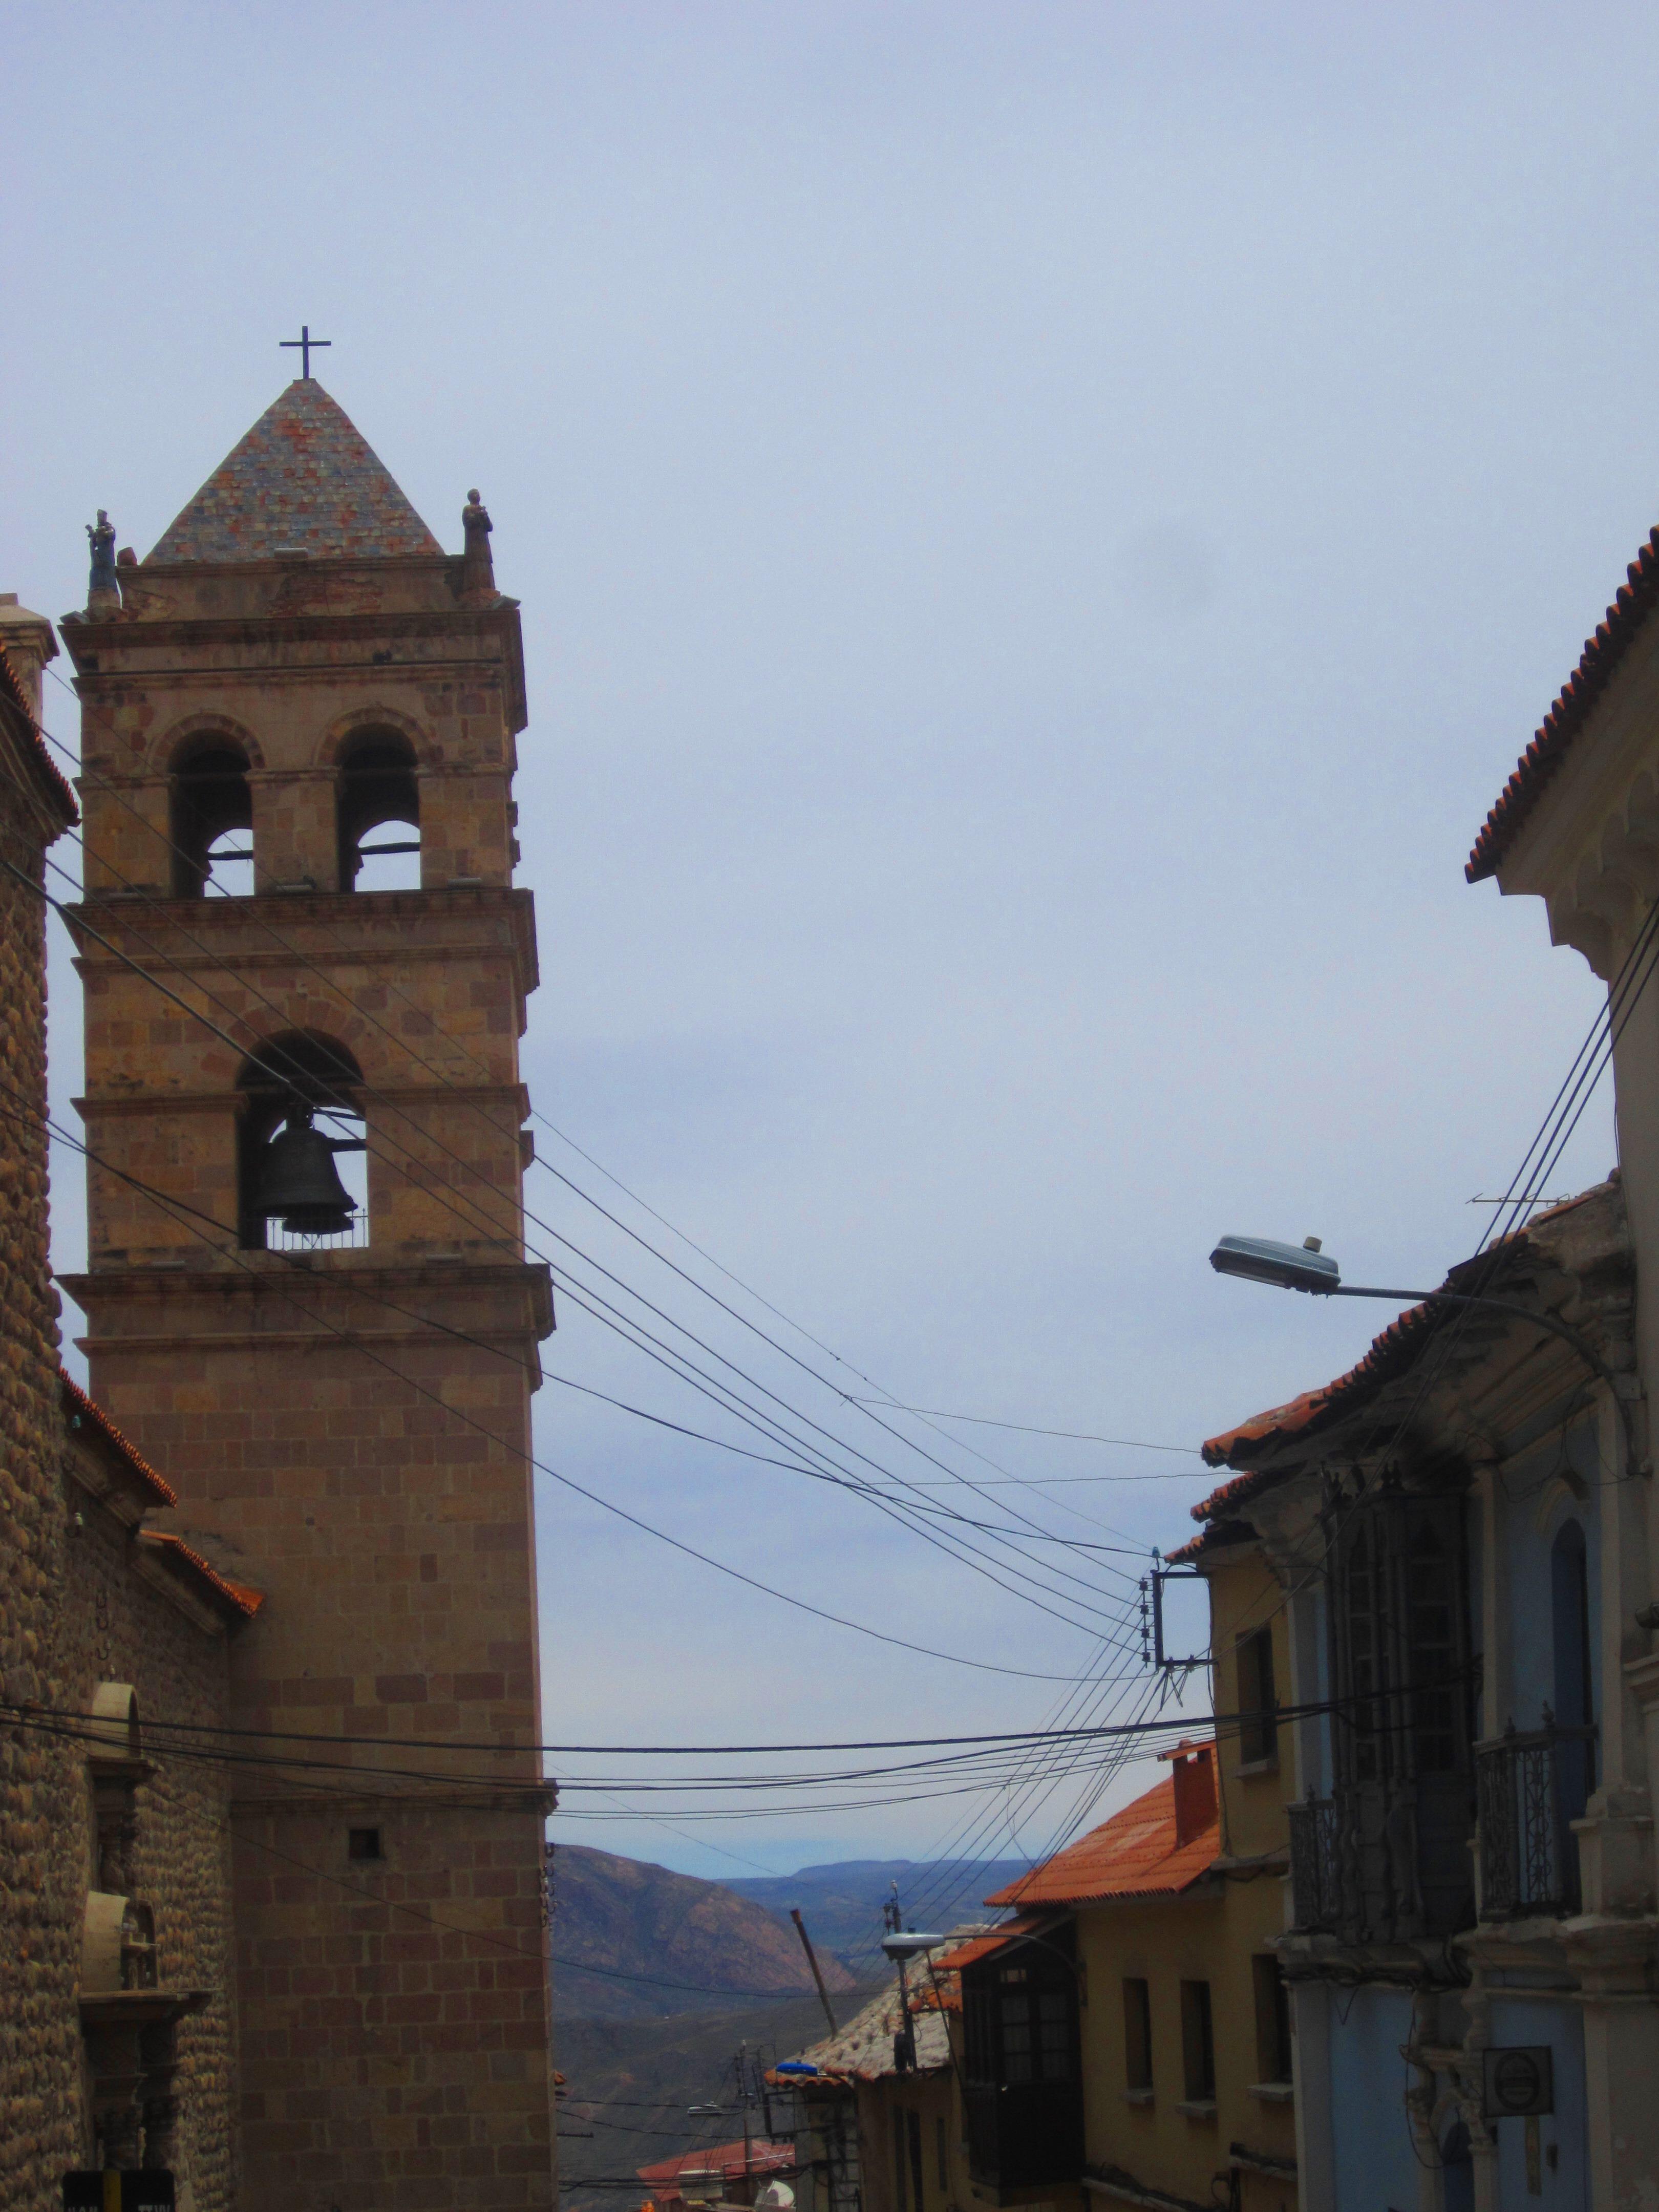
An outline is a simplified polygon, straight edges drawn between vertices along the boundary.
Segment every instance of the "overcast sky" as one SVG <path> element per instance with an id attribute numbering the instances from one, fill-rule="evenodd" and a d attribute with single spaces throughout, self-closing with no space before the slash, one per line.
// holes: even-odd
<path id="1" fill-rule="evenodd" d="M 859 1370 L 906 1403 L 1182 1447 L 1342 1370 L 1389 1316 L 1224 1284 L 1206 1264 L 1218 1231 L 1322 1237 L 1356 1279 L 1426 1282 L 1474 1245 L 1595 1012 L 1595 983 L 1531 903 L 1462 882 L 1472 836 L 1659 511 L 1658 327 L 1650 250 L 1659 19 L 1651 9 L 1057 5 L 177 6 L 2 8 L 9 287 L 0 473 L 0 584 L 53 617 L 85 600 L 85 524 L 101 504 L 140 554 L 289 378 L 300 322 L 332 340 L 319 372 L 448 546 L 471 483 L 492 508 L 498 580 L 522 601 L 532 702 L 518 791 L 542 953 L 525 1067 L 537 1104 L 596 1160 L 849 1364 L 790 1335 L 543 1130 L 541 1151 L 850 1392 Z M 538 1480 L 547 1735 L 557 1741 L 771 1740 L 963 1731 L 1040 1721 L 1063 1689 L 913 1655 L 803 1615 L 667 1548 Z M 1040 1676 L 1099 1666 L 1089 1638 L 959 1567 L 847 1492 L 698 1445 L 549 1383 L 538 1402 L 538 1450 L 551 1466 L 748 1575 L 893 1636 Z M 1045 1553 L 1115 1615 L 1139 1549 L 1189 1534 L 1196 1460 L 957 1425 L 1012 1476 L 1102 1480 L 950 1498 L 982 1520 L 1006 1510 L 1131 1555 Z M 972 1803 L 929 1801 L 702 1827 L 571 1819 L 560 1832 L 705 1873 L 939 1847 Z M 530 1200 L 545 1221 L 894 1476 L 945 1478 L 714 1310 L 543 1171 Z M 762 1450 L 771 1449 L 562 1299 L 549 1370 Z M 1556 1186 L 1595 1181 L 1613 1158 L 1607 1101 L 1595 1102 Z M 55 1092 L 77 1089 L 73 980 L 56 963 Z M 64 1265 L 78 1259 L 77 1162 L 61 1158 L 55 1193 Z M 1040 1849 L 1070 1797 L 1011 1808 L 1016 1843 Z M 994 1475 L 912 1419 L 905 1431 L 963 1471 Z M 73 702 L 49 686 L 51 727 L 72 738 Z"/>

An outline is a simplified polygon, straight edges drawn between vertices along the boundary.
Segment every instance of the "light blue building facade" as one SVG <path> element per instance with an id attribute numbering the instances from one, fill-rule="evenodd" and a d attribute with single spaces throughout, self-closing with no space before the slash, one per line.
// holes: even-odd
<path id="1" fill-rule="evenodd" d="M 1290 1620 L 1293 1680 L 1279 1692 L 1294 1752 L 1284 1964 L 1294 2000 L 1300 2201 L 1338 2212 L 1577 2212 L 1644 2203 L 1616 2180 L 1632 2108 L 1615 2112 L 1608 2059 L 1651 2048 L 1653 1917 L 1639 1887 L 1646 1834 L 1644 1710 L 1630 1675 L 1628 1627 L 1645 1577 L 1648 1493 L 1633 1422 L 1634 1274 L 1622 1188 L 1615 1178 L 1551 1212 L 1449 1280 L 1449 1288 L 1502 1300 L 1507 1310 L 1431 1304 L 1401 1316 L 1348 1376 L 1212 1443 L 1206 1455 L 1237 1472 L 1198 1511 L 1211 1542 L 1248 1527 L 1275 1564 Z M 1659 2075 L 1641 2101 L 1650 2140 L 1659 2142 Z"/>

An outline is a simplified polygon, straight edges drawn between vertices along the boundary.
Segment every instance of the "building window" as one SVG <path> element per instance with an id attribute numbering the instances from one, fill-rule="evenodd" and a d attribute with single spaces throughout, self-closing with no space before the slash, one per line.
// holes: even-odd
<path id="1" fill-rule="evenodd" d="M 1186 2100 L 1189 2103 L 1213 2103 L 1215 2095 L 1215 2081 L 1211 1984 L 1207 1980 L 1182 1980 L 1181 1993 Z"/>
<path id="2" fill-rule="evenodd" d="M 1458 1765 L 1457 1692 L 1454 1686 L 1458 1671 L 1455 1616 L 1459 1600 L 1455 1558 L 1443 1533 L 1431 1518 L 1421 1516 L 1409 1533 L 1407 1579 L 1409 1668 L 1413 1685 L 1412 1722 L 1418 1771 L 1423 1773 L 1450 1773 Z"/>
<path id="3" fill-rule="evenodd" d="M 250 896 L 254 890 L 252 829 L 252 818 L 248 759 L 242 748 L 227 737 L 209 737 L 191 748 L 174 768 L 171 782 L 169 831 L 173 849 L 173 892 L 177 897 L 197 898 L 208 895 Z"/>
<path id="4" fill-rule="evenodd" d="M 349 1830 L 348 1843 L 349 1859 L 355 1862 L 375 1862 L 384 1859 L 381 1830 L 378 1827 L 353 1827 Z"/>
<path id="5" fill-rule="evenodd" d="M 1073 2075 L 1073 2043 L 1071 1996 L 1066 1987 L 1034 1975 L 1023 1968 L 1006 1969 L 1000 1977 L 998 2007 L 1001 2045 L 1001 2080 L 1010 2085 L 1070 2081 Z"/>
<path id="6" fill-rule="evenodd" d="M 1464 1602 L 1461 1494 L 1416 1495 L 1386 1490 L 1353 1509 L 1340 1549 L 1334 1622 L 1338 1696 L 1352 1719 L 1338 1734 L 1339 1775 L 1356 1784 L 1460 1774 L 1468 1759 L 1468 1658 Z"/>
<path id="7" fill-rule="evenodd" d="M 362 1072 L 343 1045 L 312 1032 L 293 1032 L 268 1041 L 245 1063 L 237 1080 L 241 1103 L 238 1123 L 240 1241 L 243 1249 L 309 1249 L 363 1247 L 369 1240 L 365 1122 L 356 1101 Z"/>
<path id="8" fill-rule="evenodd" d="M 398 732 L 365 732 L 350 743 L 341 763 L 337 805 L 340 886 L 343 890 L 403 890 L 420 888 L 420 810 L 416 757 L 409 741 Z M 413 833 L 406 837 L 387 833 L 401 828 Z"/>
<path id="9" fill-rule="evenodd" d="M 1238 1638 L 1236 1646 L 1238 1709 L 1241 1716 L 1240 1735 L 1241 1757 L 1244 1764 L 1262 1764 L 1277 1759 L 1276 1702 L 1272 1628 L 1265 1626 Z"/>
<path id="10" fill-rule="evenodd" d="M 1288 1990 L 1279 1960 L 1273 1954 L 1257 1954 L 1252 1960 L 1256 2033 L 1258 2080 L 1264 2084 L 1289 2082 L 1292 2078 L 1292 2055 Z"/>
<path id="11" fill-rule="evenodd" d="M 1145 1978 L 1126 1978 L 1122 1984 L 1125 2032 L 1126 2086 L 1132 2093 L 1150 2093 L 1153 2087 L 1152 2055 L 1149 1983 Z"/>

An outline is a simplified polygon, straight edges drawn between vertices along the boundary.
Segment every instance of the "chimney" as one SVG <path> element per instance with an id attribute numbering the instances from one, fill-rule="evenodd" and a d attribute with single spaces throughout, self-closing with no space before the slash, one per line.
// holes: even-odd
<path id="1" fill-rule="evenodd" d="M 1217 1795 L 1212 1746 L 1181 1746 L 1173 1755 L 1173 1778 L 1177 1845 L 1186 1844 L 1215 1825 L 1217 1819 Z"/>

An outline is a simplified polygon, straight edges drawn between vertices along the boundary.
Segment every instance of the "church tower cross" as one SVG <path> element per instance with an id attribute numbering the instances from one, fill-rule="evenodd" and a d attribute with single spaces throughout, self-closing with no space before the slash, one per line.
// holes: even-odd
<path id="1" fill-rule="evenodd" d="M 307 325 L 302 324 L 301 337 L 296 340 L 278 342 L 283 349 L 298 349 L 302 352 L 302 379 L 309 380 L 311 374 L 309 365 L 309 352 L 313 349 L 323 349 L 331 347 L 331 341 L 311 339 Z"/>

